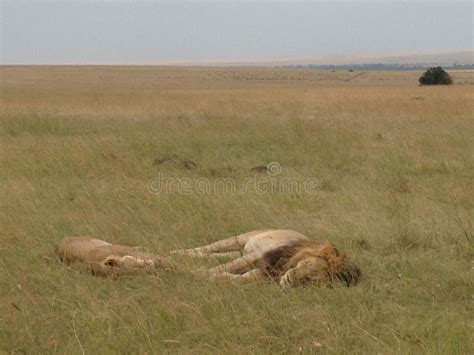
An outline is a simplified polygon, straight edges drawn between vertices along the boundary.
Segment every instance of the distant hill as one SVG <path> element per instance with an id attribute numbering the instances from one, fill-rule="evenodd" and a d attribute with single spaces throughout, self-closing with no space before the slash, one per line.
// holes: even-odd
<path id="1" fill-rule="evenodd" d="M 420 64 L 443 65 L 465 64 L 474 65 L 474 50 L 466 50 L 464 51 L 452 51 L 425 53 L 414 53 L 391 55 L 384 54 L 374 55 L 357 55 L 335 56 L 330 56 L 318 58 L 308 58 L 303 60 L 301 64 L 324 64 L 328 65 L 363 64 L 373 63 L 388 64 L 413 65 Z"/>
<path id="2" fill-rule="evenodd" d="M 348 55 L 322 56 L 291 57 L 279 58 L 267 58 L 232 60 L 192 60 L 161 62 L 154 64 L 175 65 L 224 66 L 317 66 L 356 66 L 379 65 L 388 67 L 393 66 L 399 66 L 403 68 L 410 67 L 423 67 L 437 65 L 452 67 L 457 66 L 469 68 L 474 65 L 474 50 L 455 50 L 451 51 L 426 52 L 410 53 L 386 54 Z"/>

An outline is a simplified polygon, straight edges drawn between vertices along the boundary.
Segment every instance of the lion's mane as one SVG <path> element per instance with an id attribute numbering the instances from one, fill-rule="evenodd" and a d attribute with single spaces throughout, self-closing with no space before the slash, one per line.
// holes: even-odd
<path id="1" fill-rule="evenodd" d="M 327 265 L 326 270 L 331 279 L 335 278 L 343 282 L 346 286 L 350 286 L 358 282 L 361 275 L 360 269 L 348 261 L 346 256 L 338 251 L 335 246 L 328 242 L 321 243 L 314 241 L 302 240 L 275 249 L 268 252 L 263 255 L 260 266 L 270 277 L 276 281 L 290 269 L 295 267 L 301 261 L 307 258 L 316 257 L 323 259 Z"/>

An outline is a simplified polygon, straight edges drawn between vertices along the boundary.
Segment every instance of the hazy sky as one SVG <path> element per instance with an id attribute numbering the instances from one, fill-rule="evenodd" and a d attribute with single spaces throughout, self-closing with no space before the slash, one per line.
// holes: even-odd
<path id="1" fill-rule="evenodd" d="M 101 1 L 0 1 L 0 63 L 149 63 L 173 60 L 194 60 L 203 59 L 232 60 L 268 57 L 313 56 L 359 53 L 384 53 L 473 48 L 473 2 L 380 1 L 376 2 L 243 2 L 222 1 L 218 2 Z"/>

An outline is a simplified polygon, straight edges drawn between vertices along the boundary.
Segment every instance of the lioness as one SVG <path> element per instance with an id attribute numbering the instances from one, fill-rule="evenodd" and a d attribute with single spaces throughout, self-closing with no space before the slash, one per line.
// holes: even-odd
<path id="1" fill-rule="evenodd" d="M 139 271 L 155 271 L 162 268 L 174 268 L 174 263 L 165 257 L 149 253 L 139 251 L 135 248 L 121 245 L 115 245 L 102 240 L 85 237 L 66 237 L 58 243 L 55 250 L 60 259 L 66 263 L 75 262 L 80 262 L 86 265 L 93 274 L 103 276 L 116 276 L 123 273 L 129 273 Z"/>
<path id="2" fill-rule="evenodd" d="M 346 287 L 357 283 L 361 275 L 360 269 L 348 261 L 347 257 L 341 253 L 329 242 L 322 243 L 310 240 L 304 235 L 295 231 L 287 230 L 258 230 L 239 235 L 204 246 L 185 250 L 178 250 L 171 253 L 189 255 L 199 257 L 230 257 L 235 260 L 206 270 L 210 280 L 231 280 L 241 283 L 270 279 L 277 282 L 284 287 L 291 287 L 304 286 L 309 284 L 322 285 L 330 285 L 335 280 L 342 282 Z"/>

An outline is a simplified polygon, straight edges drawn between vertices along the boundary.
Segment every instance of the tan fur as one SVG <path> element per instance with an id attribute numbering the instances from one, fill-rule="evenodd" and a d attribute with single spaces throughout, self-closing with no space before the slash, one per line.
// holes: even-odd
<path id="1" fill-rule="evenodd" d="M 150 272 L 155 272 L 161 269 L 166 269 L 173 268 L 174 264 L 168 259 L 162 256 L 137 250 L 139 248 L 134 248 L 122 245 L 116 245 L 97 239 L 86 237 L 66 237 L 57 244 L 55 252 L 64 263 L 79 262 L 86 266 L 93 274 L 103 276 L 115 276 L 125 273 L 132 273 L 141 271 Z"/>
<path id="2" fill-rule="evenodd" d="M 280 283 L 282 287 L 293 286 L 303 286 L 308 284 L 323 285 L 331 285 L 334 280 L 339 280 L 347 286 L 351 286 L 357 282 L 361 274 L 359 268 L 349 262 L 347 257 L 341 253 L 329 242 L 322 243 L 310 240 L 303 234 L 289 230 L 264 230 L 251 232 L 222 240 L 205 246 L 192 249 L 175 251 L 174 253 L 202 257 L 234 256 L 234 260 L 207 270 L 208 277 L 212 280 L 231 280 L 241 283 L 270 279 Z"/>

